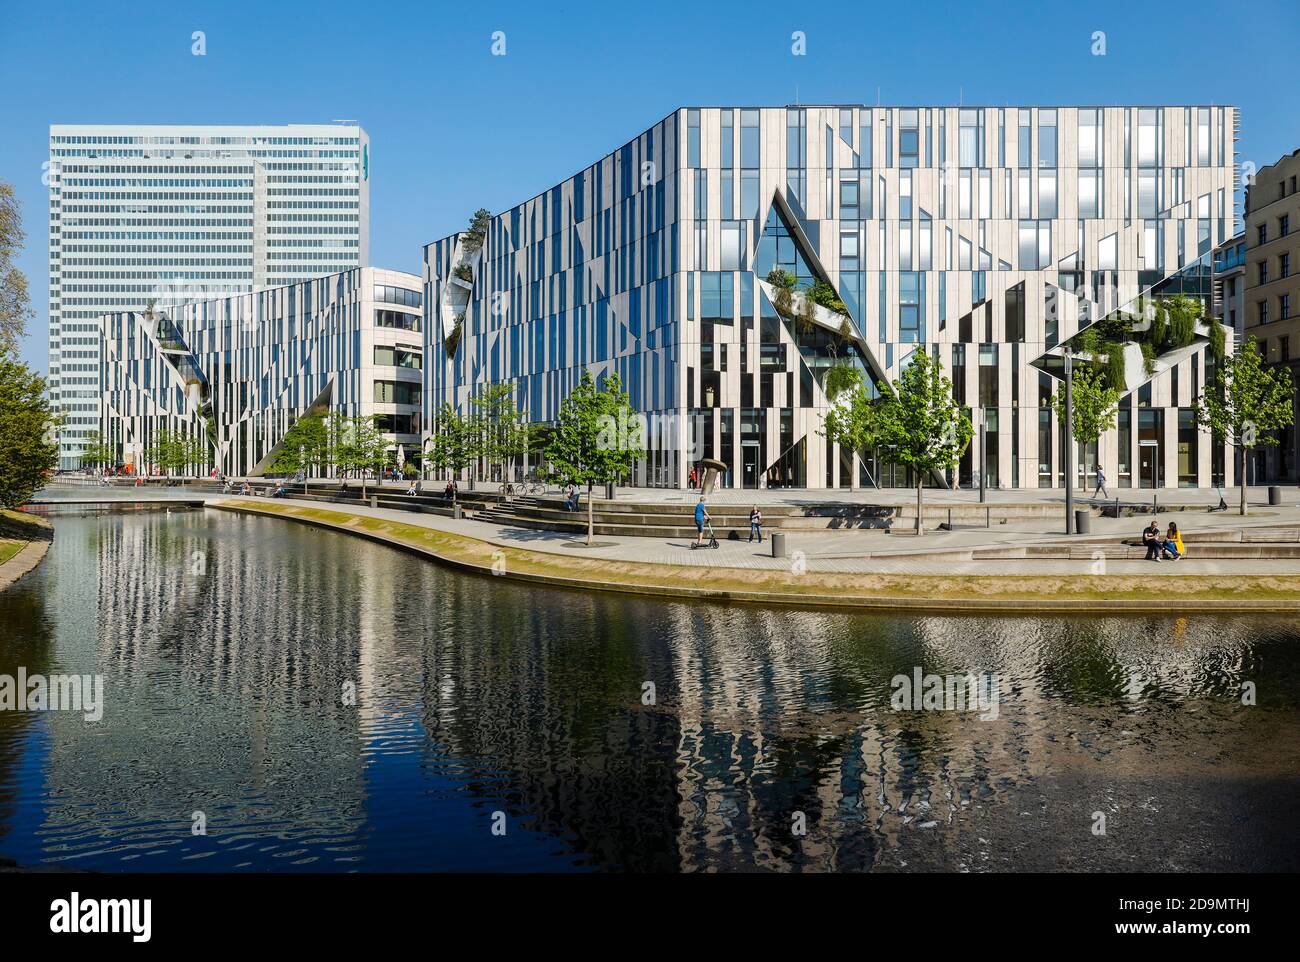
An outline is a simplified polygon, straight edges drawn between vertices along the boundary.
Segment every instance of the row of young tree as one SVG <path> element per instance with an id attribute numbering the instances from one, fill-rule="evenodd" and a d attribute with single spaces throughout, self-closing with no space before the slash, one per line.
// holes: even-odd
<path id="1" fill-rule="evenodd" d="M 952 386 L 939 361 L 918 349 L 897 381 L 879 384 L 873 393 L 857 373 L 838 388 L 822 434 L 846 449 L 861 453 L 877 450 L 887 461 L 912 468 L 916 480 L 917 506 L 916 532 L 922 533 L 923 486 L 932 474 L 950 471 L 958 465 L 974 433 L 969 414 L 953 398 Z M 1245 458 L 1255 446 L 1278 444 L 1276 432 L 1294 423 L 1294 389 L 1288 368 L 1266 366 L 1253 339 L 1247 339 L 1236 354 L 1224 355 L 1217 366 L 1213 384 L 1207 385 L 1196 402 L 1197 421 L 1217 441 L 1232 444 L 1237 452 L 1240 514 L 1247 515 Z M 1086 451 L 1115 426 L 1122 392 L 1111 384 L 1106 367 L 1084 363 L 1072 370 L 1072 439 L 1084 449 L 1083 482 L 1086 490 L 1088 471 Z M 1051 401 L 1059 422 L 1066 421 L 1064 391 L 1058 391 Z"/>
<path id="2" fill-rule="evenodd" d="M 633 410 L 617 373 L 609 373 L 599 383 L 586 371 L 562 404 L 553 424 L 540 425 L 524 423 L 509 385 L 490 386 L 472 400 L 469 412 L 462 414 L 446 404 L 440 409 L 435 430 L 426 451 L 426 462 L 455 476 L 480 464 L 486 468 L 489 477 L 507 478 L 511 463 L 526 451 L 540 455 L 539 478 L 587 491 L 587 545 L 593 543 L 594 529 L 593 489 L 598 485 L 618 482 L 631 472 L 637 460 L 645 456 L 645 422 Z"/>
<path id="3" fill-rule="evenodd" d="M 376 425 L 376 416 L 353 416 L 312 412 L 295 421 L 286 433 L 276 457 L 268 468 L 271 473 L 300 473 L 306 478 L 314 472 L 320 476 L 356 477 L 362 481 L 363 497 L 366 492 L 366 480 L 373 473 L 376 477 L 390 462 L 389 448 L 393 446 L 391 441 Z"/>

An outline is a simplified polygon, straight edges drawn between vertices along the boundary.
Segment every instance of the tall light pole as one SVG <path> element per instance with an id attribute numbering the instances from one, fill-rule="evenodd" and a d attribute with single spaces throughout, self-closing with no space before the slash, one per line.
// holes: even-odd
<path id="1" fill-rule="evenodd" d="M 1065 373 L 1065 451 L 1063 452 L 1065 472 L 1065 483 L 1066 535 L 1074 535 L 1073 494 L 1073 443 L 1072 418 L 1073 412 L 1072 389 L 1072 360 L 1070 348 L 1067 344 L 1064 351 Z"/>
<path id="2" fill-rule="evenodd" d="M 986 503 L 987 458 L 986 454 L 987 434 L 987 409 L 981 407 L 979 411 L 980 417 L 980 434 L 979 441 L 980 445 L 979 478 L 979 500 L 981 504 Z"/>

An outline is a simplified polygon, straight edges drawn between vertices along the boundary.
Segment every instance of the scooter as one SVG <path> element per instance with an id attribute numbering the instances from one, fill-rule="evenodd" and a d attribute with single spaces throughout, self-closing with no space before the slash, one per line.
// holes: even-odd
<path id="1" fill-rule="evenodd" d="M 718 549 L 720 546 L 718 539 L 717 540 L 711 520 L 707 524 L 707 528 L 709 536 L 709 540 L 707 543 L 693 542 L 690 547 L 693 550 L 697 548 L 706 548 Z"/>

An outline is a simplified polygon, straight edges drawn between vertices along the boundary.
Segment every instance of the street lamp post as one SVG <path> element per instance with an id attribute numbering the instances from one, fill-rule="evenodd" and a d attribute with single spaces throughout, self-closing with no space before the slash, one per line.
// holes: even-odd
<path id="1" fill-rule="evenodd" d="M 1067 345 L 1064 351 L 1065 374 L 1065 449 L 1063 453 L 1065 473 L 1065 487 L 1066 535 L 1074 534 L 1073 492 L 1073 446 L 1072 417 L 1073 411 L 1072 388 L 1072 359 L 1070 349 Z"/>
<path id="2" fill-rule="evenodd" d="M 987 456 L 986 450 L 987 444 L 987 410 L 980 407 L 980 429 L 979 502 L 982 504 L 986 502 Z"/>

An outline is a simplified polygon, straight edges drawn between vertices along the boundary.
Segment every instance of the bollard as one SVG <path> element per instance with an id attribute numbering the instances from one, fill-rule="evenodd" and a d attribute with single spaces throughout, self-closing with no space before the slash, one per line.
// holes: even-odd
<path id="1" fill-rule="evenodd" d="M 1282 504 L 1282 494 L 1281 487 L 1277 486 L 1270 486 L 1268 489 L 1268 504 L 1271 506 L 1278 506 Z"/>
<path id="2" fill-rule="evenodd" d="M 453 518 L 458 520 L 462 518 L 462 509 L 461 504 L 457 503 L 453 505 Z"/>
<path id="3" fill-rule="evenodd" d="M 1091 511 L 1087 510 L 1077 510 L 1074 512 L 1075 518 L 1075 529 L 1077 534 L 1090 534 Z"/>
<path id="4" fill-rule="evenodd" d="M 605 496 L 606 500 L 615 500 L 615 482 L 607 482 L 605 488 Z"/>
<path id="5" fill-rule="evenodd" d="M 786 557 L 785 535 L 779 532 L 772 532 L 770 536 L 771 544 L 771 556 L 774 558 L 782 558 Z"/>

